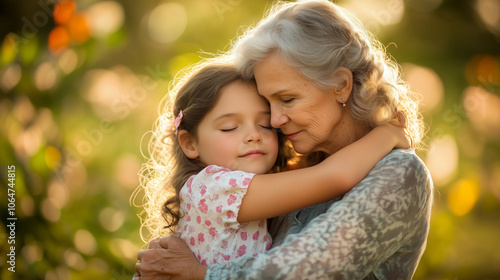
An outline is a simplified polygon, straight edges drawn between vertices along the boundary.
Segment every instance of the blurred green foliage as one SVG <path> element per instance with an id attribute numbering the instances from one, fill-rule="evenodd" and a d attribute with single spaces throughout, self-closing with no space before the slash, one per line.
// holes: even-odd
<path id="1" fill-rule="evenodd" d="M 82 26 L 55 22 L 52 11 L 55 3 L 42 1 L 19 2 L 8 0 L 0 2 L 0 183 L 0 279 L 131 279 L 137 254 L 143 244 L 139 234 L 140 223 L 136 215 L 140 208 L 131 205 L 130 198 L 138 183 L 137 174 L 144 159 L 140 151 L 146 147 L 142 136 L 152 127 L 159 102 L 165 93 L 169 82 L 181 68 L 227 48 L 229 42 L 247 26 L 259 21 L 271 1 L 216 0 L 156 1 L 110 1 L 78 0 L 73 14 L 84 14 L 90 27 L 90 37 L 80 42 L 72 32 Z M 414 279 L 499 279 L 500 273 L 500 114 L 500 0 L 381 0 L 373 1 L 345 0 L 338 3 L 352 10 L 387 47 L 387 51 L 401 64 L 413 90 L 423 94 L 422 111 L 428 127 L 425 150 L 417 151 L 428 165 L 435 180 L 436 194 L 428 246 Z M 70 41 L 55 51 L 53 47 L 65 42 L 61 36 L 49 42 L 50 35 L 58 25 L 69 30 Z M 15 246 L 15 273 L 9 272 L 10 246 Z M 14 214 L 9 214 L 8 199 L 15 197 Z M 15 218 L 15 230 L 11 231 L 9 218 Z M 9 175 L 8 166 L 14 166 L 16 170 Z M 15 195 L 9 196 L 8 189 L 15 190 Z"/>

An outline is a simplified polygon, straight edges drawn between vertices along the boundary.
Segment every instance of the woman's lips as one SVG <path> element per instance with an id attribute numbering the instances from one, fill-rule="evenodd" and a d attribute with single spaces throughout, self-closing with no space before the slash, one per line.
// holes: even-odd
<path id="1" fill-rule="evenodd" d="M 298 132 L 290 134 L 285 134 L 288 139 L 290 140 L 294 138 L 302 132 L 300 131 L 298 131 Z"/>

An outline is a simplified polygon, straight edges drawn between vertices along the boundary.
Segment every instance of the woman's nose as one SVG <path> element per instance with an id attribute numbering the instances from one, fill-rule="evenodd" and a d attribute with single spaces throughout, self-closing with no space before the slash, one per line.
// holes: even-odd
<path id="1" fill-rule="evenodd" d="M 271 108 L 271 125 L 275 128 L 280 128 L 289 121 L 289 118 L 280 110 L 276 108 Z"/>

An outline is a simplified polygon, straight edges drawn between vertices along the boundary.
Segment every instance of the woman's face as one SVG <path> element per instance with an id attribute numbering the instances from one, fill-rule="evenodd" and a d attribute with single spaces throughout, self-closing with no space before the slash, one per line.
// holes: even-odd
<path id="1" fill-rule="evenodd" d="M 285 63 L 277 52 L 273 52 L 270 56 L 257 64 L 254 70 L 254 75 L 256 80 L 259 93 L 269 101 L 271 109 L 271 123 L 273 127 L 279 128 L 288 137 L 296 151 L 303 154 L 318 151 L 322 151 L 332 155 L 338 148 L 335 142 L 337 132 L 341 132 L 344 106 L 338 101 L 339 96 L 334 89 L 326 90 L 320 89 L 311 81 L 305 78 L 296 70 Z"/>

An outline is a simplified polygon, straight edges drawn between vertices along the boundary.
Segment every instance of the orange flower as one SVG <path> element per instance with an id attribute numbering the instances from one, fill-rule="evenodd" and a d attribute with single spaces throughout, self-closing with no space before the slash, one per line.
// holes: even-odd
<path id="1" fill-rule="evenodd" d="M 70 18 L 68 23 L 67 24 L 68 31 L 70 36 L 72 40 L 80 44 L 82 44 L 86 41 L 87 41 L 90 36 L 90 28 L 88 19 L 84 15 L 80 13 L 81 14 L 75 14 Z"/>
<path id="2" fill-rule="evenodd" d="M 49 49 L 50 49 L 52 53 L 57 54 L 61 52 L 69 45 L 70 41 L 70 37 L 68 33 L 64 27 L 60 26 L 57 26 L 50 32 L 48 40 Z"/>
<path id="3" fill-rule="evenodd" d="M 74 0 L 63 0 L 56 4 L 54 8 L 53 14 L 54 20 L 57 24 L 63 25 L 67 23 L 70 19 L 73 14 L 76 10 L 76 4 Z"/>
<path id="4" fill-rule="evenodd" d="M 83 44 L 88 40 L 91 34 L 90 23 L 87 17 L 82 13 L 76 13 L 76 2 L 73 0 L 62 0 L 55 5 L 53 13 L 54 20 L 57 25 L 49 34 L 49 49 L 54 54 L 59 54 L 70 45 L 71 42 L 75 42 L 78 44 Z"/>

